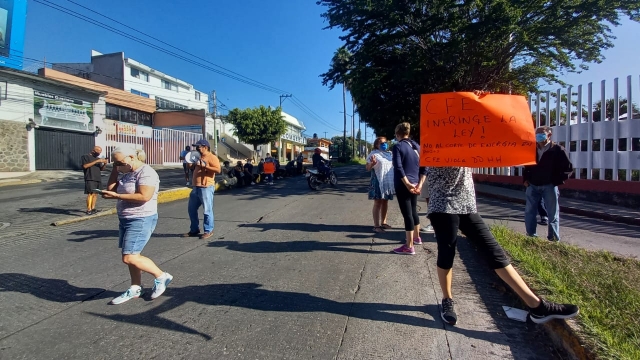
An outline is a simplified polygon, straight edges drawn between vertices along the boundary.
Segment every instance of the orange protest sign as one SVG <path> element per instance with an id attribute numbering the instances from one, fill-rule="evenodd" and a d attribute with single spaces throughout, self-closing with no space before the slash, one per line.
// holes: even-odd
<path id="1" fill-rule="evenodd" d="M 421 109 L 420 136 L 421 144 L 420 165 L 438 167 L 452 166 L 459 167 L 502 167 L 534 164 L 536 153 L 535 132 L 528 104 L 523 96 L 491 94 L 479 96 L 468 92 L 455 92 L 453 93 L 423 94 L 421 98 Z"/>
<path id="2" fill-rule="evenodd" d="M 264 170 L 263 170 L 265 174 L 274 174 L 276 169 L 275 164 L 276 163 L 270 162 L 265 162 L 264 165 Z"/>

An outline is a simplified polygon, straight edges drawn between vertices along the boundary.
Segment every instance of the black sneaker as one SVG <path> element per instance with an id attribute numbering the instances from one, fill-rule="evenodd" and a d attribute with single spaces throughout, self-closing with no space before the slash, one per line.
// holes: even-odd
<path id="1" fill-rule="evenodd" d="M 548 220 L 546 219 L 541 219 L 539 223 L 539 224 L 544 226 L 547 225 L 548 225 Z"/>
<path id="2" fill-rule="evenodd" d="M 448 298 L 450 299 L 443 299 L 442 301 L 441 312 L 441 317 L 445 323 L 446 323 L 450 325 L 455 325 L 457 321 L 457 316 L 454 310 L 454 303 L 453 299 Z"/>
<path id="3" fill-rule="evenodd" d="M 558 304 L 541 299 L 541 304 L 536 308 L 530 310 L 530 317 L 533 322 L 538 324 L 542 324 L 547 322 L 553 319 L 565 319 L 572 318 L 578 315 L 579 311 L 578 306 L 570 304 Z"/>
<path id="4" fill-rule="evenodd" d="M 198 232 L 191 232 L 191 231 L 184 235 L 184 237 L 200 237 L 200 230 L 196 231 Z"/>

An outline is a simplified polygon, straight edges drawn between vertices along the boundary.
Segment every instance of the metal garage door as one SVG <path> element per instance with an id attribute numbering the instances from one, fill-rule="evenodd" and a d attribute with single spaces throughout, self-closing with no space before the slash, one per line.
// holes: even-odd
<path id="1" fill-rule="evenodd" d="M 87 133 L 71 132 L 60 130 L 39 128 L 35 129 L 35 160 L 36 170 L 78 170 L 83 169 L 80 162 L 82 155 L 89 153 L 95 144 L 95 137 L 93 133 Z"/>

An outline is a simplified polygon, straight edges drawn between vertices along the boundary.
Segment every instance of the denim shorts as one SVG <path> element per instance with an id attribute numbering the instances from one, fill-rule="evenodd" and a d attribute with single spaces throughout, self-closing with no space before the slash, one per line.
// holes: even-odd
<path id="1" fill-rule="evenodd" d="M 157 214 L 145 217 L 133 218 L 119 218 L 119 246 L 122 250 L 122 255 L 135 254 L 140 254 L 150 238 L 156 226 L 158 218 Z"/>

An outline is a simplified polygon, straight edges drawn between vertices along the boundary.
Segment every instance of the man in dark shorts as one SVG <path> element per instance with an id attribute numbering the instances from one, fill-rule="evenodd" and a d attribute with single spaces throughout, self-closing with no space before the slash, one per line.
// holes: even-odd
<path id="1" fill-rule="evenodd" d="M 92 215 L 98 212 L 95 210 L 98 194 L 93 191 L 101 188 L 101 171 L 104 170 L 107 160 L 99 157 L 102 151 L 101 147 L 95 146 L 91 153 L 82 156 L 81 160 L 84 172 L 85 188 L 85 194 L 87 194 L 87 208 L 86 215 Z"/>

